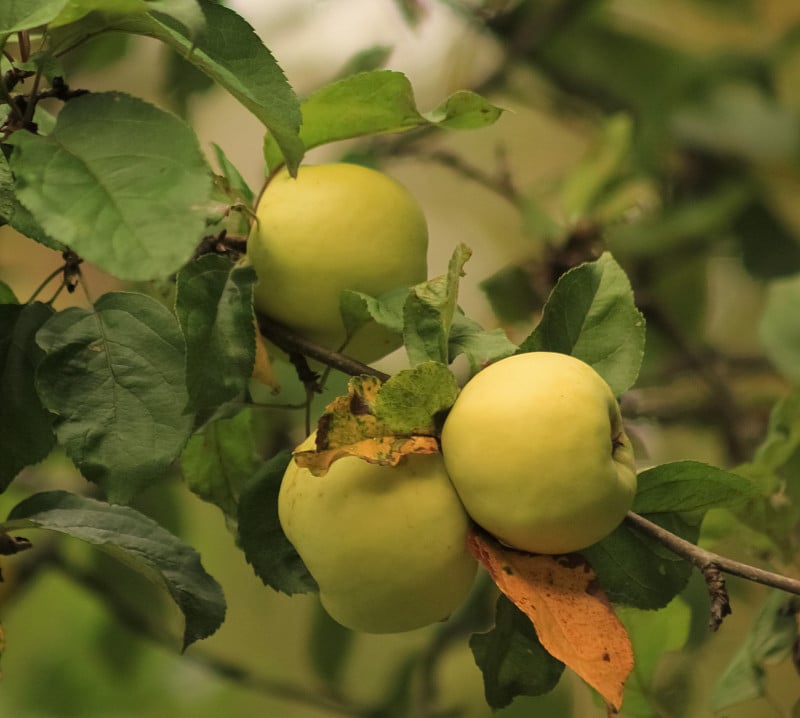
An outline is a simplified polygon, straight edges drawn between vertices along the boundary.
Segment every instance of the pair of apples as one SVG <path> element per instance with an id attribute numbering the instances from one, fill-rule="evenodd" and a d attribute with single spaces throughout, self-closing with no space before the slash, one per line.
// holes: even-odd
<path id="1" fill-rule="evenodd" d="M 582 550 L 613 531 L 630 508 L 636 487 L 633 452 L 623 429 L 618 403 L 606 382 L 587 363 L 563 354 L 536 352 L 515 355 L 488 366 L 465 385 L 446 419 L 441 436 L 441 455 L 407 456 L 398 467 L 383 467 L 355 458 L 338 459 L 323 478 L 291 463 L 284 476 L 279 497 L 279 517 L 284 531 L 319 584 L 322 606 L 340 623 L 359 632 L 385 633 L 411 630 L 447 618 L 468 595 L 478 566 L 465 541 L 472 521 L 504 543 L 527 552 L 556 554 Z M 296 180 L 283 173 L 270 182 L 260 201 L 247 252 L 259 276 L 256 307 L 312 340 L 336 349 L 346 338 L 337 303 L 343 288 L 375 295 L 426 279 L 427 229 L 422 211 L 406 189 L 381 173 L 354 165 L 337 164 L 301 168 Z M 347 351 L 368 362 L 397 347 L 399 339 L 376 325 L 367 325 L 352 339 Z M 299 448 L 313 448 L 313 434 Z"/>

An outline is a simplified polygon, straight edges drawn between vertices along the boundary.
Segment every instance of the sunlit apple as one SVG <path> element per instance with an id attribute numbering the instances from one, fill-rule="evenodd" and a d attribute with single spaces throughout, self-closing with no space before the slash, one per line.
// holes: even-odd
<path id="1" fill-rule="evenodd" d="M 494 363 L 477 374 L 464 387 L 445 422 L 441 438 L 443 458 L 448 472 L 469 515 L 482 527 L 508 545 L 536 553 L 566 553 L 582 549 L 605 537 L 619 525 L 631 506 L 636 489 L 636 475 L 631 444 L 624 431 L 619 406 L 607 383 L 590 365 L 568 355 L 546 352 L 519 354 Z"/>
<path id="2" fill-rule="evenodd" d="M 255 304 L 257 309 L 308 339 L 329 349 L 338 349 L 347 338 L 340 313 L 340 293 L 347 288 L 376 297 L 396 288 L 416 284 L 427 279 L 427 224 L 420 206 L 404 187 L 383 173 L 358 165 L 340 163 L 336 164 L 301 166 L 295 179 L 283 170 L 270 180 L 257 203 L 256 218 L 248 242 L 248 255 L 259 279 L 255 292 Z M 346 353 L 367 362 L 380 358 L 400 346 L 402 338 L 371 321 L 360 329 L 347 345 Z"/>
<path id="3" fill-rule="evenodd" d="M 379 466 L 354 457 L 338 459 L 324 477 L 317 477 L 292 461 L 283 478 L 279 496 L 279 516 L 283 530 L 318 583 L 322 605 L 335 620 L 351 629 L 372 633 L 403 632 L 446 619 L 462 602 L 472 586 L 477 566 L 466 545 L 469 520 L 444 469 L 441 455 L 408 455 L 398 467 Z M 312 448 L 313 436 L 299 448 Z"/>

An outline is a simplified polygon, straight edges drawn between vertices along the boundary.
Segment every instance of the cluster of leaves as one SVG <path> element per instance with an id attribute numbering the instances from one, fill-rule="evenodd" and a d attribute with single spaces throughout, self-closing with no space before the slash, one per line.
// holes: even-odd
<path id="1" fill-rule="evenodd" d="M 308 149 L 343 139 L 372 137 L 376 153 L 387 135 L 427 129 L 477 129 L 495 123 L 502 111 L 472 91 L 456 92 L 427 114 L 418 110 L 409 81 L 399 72 L 372 69 L 336 79 L 300 102 L 271 54 L 242 16 L 209 0 L 108 0 L 26 0 L 0 6 L 3 83 L 0 110 L 0 221 L 64 258 L 55 276 L 71 287 L 84 259 L 123 281 L 170 283 L 170 303 L 146 290 L 110 292 L 81 307 L 55 312 L 52 300 L 19 302 L 11 287 L 0 283 L 0 490 L 6 490 L 24 468 L 61 449 L 104 500 L 54 490 L 34 494 L 17 504 L 0 530 L 45 529 L 86 541 L 163 586 L 185 617 L 183 647 L 216 631 L 226 611 L 221 589 L 203 569 L 195 551 L 127 504 L 179 465 L 188 488 L 221 508 L 248 560 L 266 585 L 289 594 L 315 590 L 315 583 L 279 528 L 276 496 L 289 452 L 264 452 L 255 432 L 251 381 L 259 339 L 252 313 L 253 270 L 229 252 L 198 253 L 199 246 L 246 230 L 254 194 L 219 147 L 214 148 L 217 170 L 211 169 L 190 126 L 160 108 L 120 92 L 74 91 L 66 83 L 64 60 L 91 38 L 113 32 L 155 38 L 242 103 L 267 129 L 263 150 L 269 172 L 284 164 L 294 173 Z M 728 236 L 754 276 L 770 280 L 800 271 L 799 243 L 770 202 L 760 166 L 788 153 L 796 138 L 759 65 L 742 72 L 741 58 L 719 58 L 701 70 L 692 58 L 621 29 L 598 3 L 520 3 L 485 29 L 514 52 L 513 60 L 545 76 L 557 101 L 569 96 L 599 108 L 605 117 L 595 147 L 557 188 L 558 212 L 521 192 L 512 196 L 530 230 L 552 243 L 551 269 L 560 269 L 544 283 L 515 265 L 483 284 L 499 317 L 510 323 L 541 317 L 526 339 L 515 345 L 502 330 L 487 331 L 458 308 L 458 286 L 471 252 L 457 246 L 445 275 L 379 298 L 345 291 L 340 302 L 348 330 L 372 320 L 402 335 L 411 368 L 381 383 L 359 376 L 349 389 L 368 409 L 354 424 L 348 401 L 332 404 L 326 426 L 329 451 L 363 454 L 352 438 L 391 439 L 370 459 L 390 462 L 409 450 L 406 440 L 429 451 L 457 391 L 450 364 L 463 355 L 471 371 L 516 352 L 546 350 L 572 354 L 596 368 L 619 397 L 634 385 L 643 366 L 645 327 L 631 287 L 658 267 L 709 262 L 708 238 Z M 502 587 L 493 628 L 470 639 L 492 708 L 552 690 L 567 663 L 617 708 L 631 664 L 626 649 L 606 654 L 603 621 L 593 622 L 581 634 L 561 635 L 574 614 L 560 605 L 553 609 L 559 620 L 541 620 L 520 609 L 540 582 L 574 581 L 574 564 L 554 579 L 555 561 L 518 567 L 525 587 Z M 798 502 L 775 502 L 797 465 L 799 412 L 795 394 L 776 410 L 768 439 L 739 476 L 698 462 L 672 462 L 642 472 L 634 510 L 690 542 L 697 542 L 706 511 L 730 507 L 786 557 Z M 632 715 L 652 715 L 645 697 L 656 659 L 636 639 L 636 617 L 623 609 L 656 609 L 671 617 L 692 573 L 690 564 L 626 524 L 583 554 L 606 597 L 621 613 L 638 666 L 625 695 Z M 765 615 L 720 684 L 718 705 L 762 694 L 762 663 L 786 653 L 790 634 L 784 606 Z M 797 281 L 784 280 L 776 287 L 764 323 L 764 337 L 778 363 L 796 373 L 798 354 L 784 342 Z M 644 183 L 650 192 L 668 185 L 675 200 L 662 203 L 635 223 L 621 222 L 627 198 Z M 720 120 L 744 111 L 764 129 L 756 131 Z M 663 155 L 678 151 L 688 166 L 676 177 Z M 591 581 L 569 590 L 587 601 L 597 594 Z M 497 556 L 483 543 L 475 549 L 490 569 Z M 746 673 L 748 690 L 727 690 Z M 61 103 L 53 113 L 39 102 L 47 97 Z M 650 322 L 651 333 L 667 335 L 662 322 Z M 585 654 L 581 644 L 601 647 L 600 656 Z M 558 264 L 576 246 L 577 260 Z"/>
<path id="2" fill-rule="evenodd" d="M 4 5 L 0 12 L 0 47 L 4 48 L 1 115 L 0 220 L 64 260 L 48 280 L 58 279 L 59 288 L 47 302 L 37 300 L 47 281 L 33 297 L 20 303 L 11 287 L 0 283 L 0 358 L 3 405 L 0 411 L 0 489 L 6 491 L 23 469 L 44 459 L 58 446 L 105 500 L 58 491 L 38 493 L 17 504 L 0 531 L 39 527 L 94 544 L 165 587 L 185 616 L 184 646 L 215 631 L 224 619 L 225 604 L 221 589 L 205 572 L 192 549 L 127 504 L 165 477 L 178 460 L 190 489 L 221 507 L 234 526 L 244 484 L 261 464 L 246 403 L 256 356 L 257 333 L 252 307 L 253 270 L 224 254 L 196 254 L 203 241 L 248 226 L 246 215 L 236 211 L 253 203 L 254 194 L 217 146 L 218 175 L 210 168 L 192 128 L 171 113 L 123 92 L 72 91 L 67 85 L 63 61 L 86 41 L 101 34 L 122 33 L 155 37 L 237 98 L 268 130 L 264 153 L 268 169 L 284 164 L 294 173 L 308 148 L 348 137 L 429 127 L 471 129 L 494 123 L 501 111 L 472 92 L 457 92 L 428 114 L 418 111 L 409 82 L 400 72 L 362 72 L 331 83 L 300 103 L 271 54 L 242 16 L 209 0 L 185 3 L 162 0 L 105 3 L 34 0 Z M 55 311 L 52 303 L 65 285 L 71 291 L 81 280 L 80 263 L 85 260 L 123 281 L 173 283 L 174 302 L 168 305 L 152 291 L 111 291 L 81 307 Z M 358 323 L 374 309 L 367 297 L 354 297 L 348 321 Z M 424 307 L 453 313 L 454 292 Z M 480 332 L 462 317 L 464 342 Z M 55 113 L 44 109 L 46 97 L 61 102 Z"/>

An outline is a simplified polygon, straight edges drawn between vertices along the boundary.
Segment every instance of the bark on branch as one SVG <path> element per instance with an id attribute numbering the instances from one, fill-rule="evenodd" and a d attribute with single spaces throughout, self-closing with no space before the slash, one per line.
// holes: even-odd
<path id="1" fill-rule="evenodd" d="M 635 513 L 629 512 L 625 520 L 638 530 L 656 540 L 677 555 L 686 560 L 701 571 L 707 583 L 711 604 L 710 628 L 715 631 L 731 610 L 723 573 L 740 577 L 750 581 L 785 591 L 800 596 L 800 581 L 727 558 L 702 548 L 670 532 L 662 527 Z"/>

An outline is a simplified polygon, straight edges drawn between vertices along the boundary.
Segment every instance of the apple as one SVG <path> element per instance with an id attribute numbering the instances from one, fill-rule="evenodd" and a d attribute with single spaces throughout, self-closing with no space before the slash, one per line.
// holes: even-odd
<path id="1" fill-rule="evenodd" d="M 636 488 L 636 474 L 632 446 L 624 430 L 618 404 L 607 382 L 590 366 L 577 358 L 553 352 L 529 352 L 505 358 L 480 371 L 464 386 L 445 421 L 440 439 L 445 466 L 469 516 L 479 525 L 507 545 L 533 553 L 557 554 L 578 551 L 604 538 L 621 523 L 632 504 Z"/>
<path id="2" fill-rule="evenodd" d="M 295 179 L 283 170 L 270 179 L 257 203 L 256 216 L 248 241 L 247 253 L 259 279 L 253 301 L 258 310 L 310 340 L 329 349 L 339 349 L 347 337 L 340 313 L 340 294 L 345 288 L 377 296 L 396 288 L 419 283 L 427 279 L 427 224 L 420 206 L 405 188 L 383 173 L 358 165 L 339 163 L 335 164 L 301 166 Z M 355 333 L 345 349 L 347 353 L 365 362 L 374 361 L 401 346 L 402 337 L 370 321 Z"/>
<path id="3" fill-rule="evenodd" d="M 350 629 L 371 633 L 390 633 L 407 631 L 446 619 L 462 602 L 472 586 L 477 566 L 467 547 L 468 518 L 447 475 L 440 454 L 407 456 L 397 467 L 374 465 L 354 456 L 336 460 L 326 475 L 318 478 L 292 461 L 283 478 L 279 495 L 279 519 L 284 532 L 319 585 L 321 603 L 332 618 Z M 313 448 L 315 439 L 313 434 L 298 450 Z"/>

